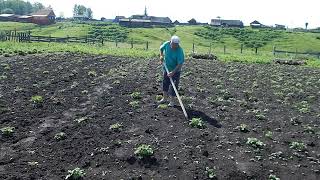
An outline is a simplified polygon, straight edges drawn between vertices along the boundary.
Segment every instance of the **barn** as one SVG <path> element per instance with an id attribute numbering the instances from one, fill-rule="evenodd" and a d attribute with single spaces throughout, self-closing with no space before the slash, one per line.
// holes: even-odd
<path id="1" fill-rule="evenodd" d="M 56 16 L 53 10 L 51 9 L 43 9 L 31 14 L 32 18 L 32 22 L 36 24 L 43 25 L 47 25 L 56 23 L 55 22 Z"/>
<path id="2" fill-rule="evenodd" d="M 230 20 L 216 19 L 212 19 L 210 24 L 211 26 L 222 27 L 236 27 L 243 28 L 244 26 L 243 22 L 239 20 Z"/>

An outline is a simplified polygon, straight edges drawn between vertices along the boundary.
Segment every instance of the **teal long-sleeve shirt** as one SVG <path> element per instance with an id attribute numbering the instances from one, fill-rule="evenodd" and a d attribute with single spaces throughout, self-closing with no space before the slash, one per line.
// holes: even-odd
<path id="1" fill-rule="evenodd" d="M 170 72 L 174 70 L 178 64 L 183 64 L 184 62 L 184 54 L 183 49 L 179 46 L 177 49 L 173 50 L 170 45 L 170 41 L 168 41 L 164 43 L 160 46 L 160 51 L 164 53 L 164 60 L 166 64 L 169 71 Z"/>

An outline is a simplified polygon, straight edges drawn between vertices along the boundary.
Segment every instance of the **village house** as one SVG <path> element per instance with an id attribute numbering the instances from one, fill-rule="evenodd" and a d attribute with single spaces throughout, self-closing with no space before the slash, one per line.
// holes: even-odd
<path id="1" fill-rule="evenodd" d="M 275 28 L 278 29 L 280 29 L 285 30 L 286 28 L 286 26 L 285 25 L 275 24 Z"/>
<path id="2" fill-rule="evenodd" d="M 253 28 L 263 28 L 261 27 L 265 26 L 258 21 L 256 20 L 252 22 L 251 21 L 250 26 Z"/>
<path id="3" fill-rule="evenodd" d="M 0 14 L 0 21 L 5 21 L 18 22 L 33 23 L 41 25 L 47 25 L 55 23 L 56 16 L 53 10 L 49 8 L 50 9 L 43 9 L 29 15 L 21 15 L 9 14 Z"/>
<path id="4" fill-rule="evenodd" d="M 0 21 L 16 21 L 18 16 L 13 14 L 0 14 Z"/>
<path id="5" fill-rule="evenodd" d="M 145 28 L 155 26 L 163 26 L 168 27 L 173 25 L 171 19 L 168 17 L 164 17 L 148 16 L 146 7 L 144 15 L 132 15 L 131 17 L 127 18 L 121 18 L 118 20 L 116 20 L 115 18 L 114 22 L 116 22 L 118 21 L 119 25 L 132 28 L 136 28 L 143 27 Z"/>
<path id="6" fill-rule="evenodd" d="M 54 12 L 51 8 L 47 8 L 49 9 L 43 9 L 31 14 L 32 18 L 32 22 L 36 24 L 43 25 L 47 25 L 56 23 L 55 22 L 56 16 Z"/>
<path id="7" fill-rule="evenodd" d="M 216 19 L 212 19 L 210 24 L 211 26 L 220 27 L 234 27 L 243 28 L 244 26 L 243 22 L 239 20 L 230 20 Z"/>

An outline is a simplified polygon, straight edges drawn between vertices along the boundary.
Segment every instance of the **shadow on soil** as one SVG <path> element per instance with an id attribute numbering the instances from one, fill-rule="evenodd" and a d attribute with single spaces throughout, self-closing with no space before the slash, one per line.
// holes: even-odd
<path id="1" fill-rule="evenodd" d="M 200 111 L 191 109 L 186 109 L 187 113 L 189 117 L 189 119 L 196 118 L 200 118 L 204 121 L 205 121 L 211 125 L 217 128 L 221 128 L 222 126 L 217 120 L 211 117 Z M 180 111 L 182 111 L 181 107 L 179 106 L 175 106 L 175 108 L 176 108 Z"/>

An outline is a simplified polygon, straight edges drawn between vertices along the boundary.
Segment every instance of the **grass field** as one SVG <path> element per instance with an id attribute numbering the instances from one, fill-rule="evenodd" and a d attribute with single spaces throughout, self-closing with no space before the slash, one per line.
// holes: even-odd
<path id="1" fill-rule="evenodd" d="M 96 37 L 100 34 L 107 39 L 114 40 L 113 37 L 121 38 L 122 42 L 118 44 L 119 48 L 115 48 L 115 43 L 111 42 L 107 42 L 104 46 L 79 44 L 68 44 L 42 43 L 22 44 L 7 42 L 0 42 L 1 54 L 13 54 L 18 51 L 22 51 L 26 52 L 35 49 L 44 52 L 59 52 L 63 51 L 78 52 L 97 54 L 111 54 L 129 56 L 133 55 L 136 57 L 148 57 L 155 56 L 161 43 L 169 39 L 174 34 L 179 35 L 182 41 L 181 45 L 187 55 L 192 52 L 194 43 L 196 53 L 212 53 L 219 56 L 219 60 L 232 61 L 268 63 L 275 58 L 272 54 L 274 45 L 279 50 L 295 51 L 302 52 L 320 52 L 320 33 L 303 32 L 271 31 L 252 29 L 248 27 L 241 30 L 235 29 L 212 29 L 201 26 L 180 26 L 169 28 L 123 28 L 117 25 L 103 24 L 103 26 L 98 26 L 90 24 L 84 24 L 69 22 L 58 23 L 47 26 L 42 26 L 26 23 L 0 22 L 0 31 L 6 30 L 31 31 L 32 35 L 36 35 L 58 37 L 80 37 L 89 36 Z M 314 66 L 318 66 L 317 58 L 310 56 L 281 55 L 281 57 L 289 59 L 299 58 L 308 59 L 308 65 Z M 258 54 L 255 54 L 253 46 L 259 45 Z M 243 54 L 240 53 L 240 48 L 242 43 L 248 43 L 244 45 Z M 134 49 L 130 49 L 130 42 L 134 41 Z M 143 51 L 146 47 L 146 41 L 149 46 L 149 51 Z M 224 53 L 224 45 L 226 48 L 226 53 Z M 203 35 L 198 35 L 200 31 Z"/>

